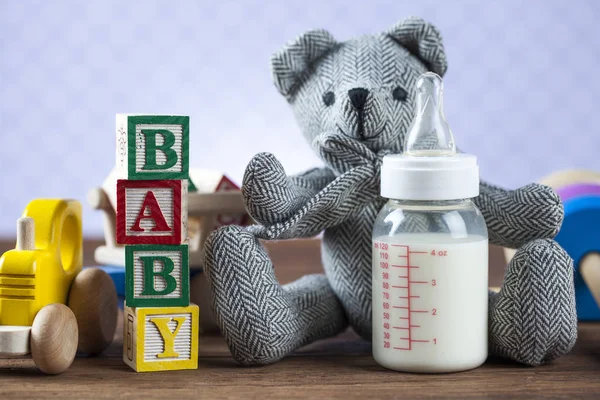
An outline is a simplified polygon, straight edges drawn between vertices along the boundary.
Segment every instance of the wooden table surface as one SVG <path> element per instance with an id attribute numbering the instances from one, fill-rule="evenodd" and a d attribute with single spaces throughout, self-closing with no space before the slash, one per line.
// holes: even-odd
<path id="1" fill-rule="evenodd" d="M 436 375 L 406 374 L 386 370 L 376 364 L 371 356 L 370 345 L 349 331 L 337 337 L 315 343 L 300 350 L 293 355 L 274 365 L 250 368 L 238 366 L 231 358 L 224 340 L 217 336 L 202 336 L 200 340 L 199 369 L 191 371 L 175 371 L 138 374 L 122 363 L 121 356 L 122 332 L 119 326 L 114 342 L 102 357 L 77 358 L 69 370 L 59 376 L 45 376 L 36 370 L 33 361 L 29 358 L 6 360 L 0 359 L 0 399 L 17 398 L 130 398 L 159 399 L 268 398 L 285 399 L 302 398 L 462 398 L 600 398 L 600 323 L 580 323 L 579 338 L 572 353 L 545 366 L 530 368 L 491 357 L 481 368 L 461 373 Z M 274 242 L 268 245 L 279 279 L 285 283 L 307 272 L 318 272 L 320 268 L 318 248 L 319 244 L 317 240 L 302 240 L 293 242 Z M 493 248 L 491 253 L 490 282 L 494 286 L 500 283 L 503 271 L 502 258 L 498 249 Z M 94 264 L 89 255 L 97 242 L 86 242 L 86 265 Z M 13 247 L 13 243 L 0 243 L 0 251 Z"/>

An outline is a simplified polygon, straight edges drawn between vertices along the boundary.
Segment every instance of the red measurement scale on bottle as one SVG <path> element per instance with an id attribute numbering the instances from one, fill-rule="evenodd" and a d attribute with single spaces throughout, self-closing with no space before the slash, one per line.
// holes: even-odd
<path id="1" fill-rule="evenodd" d="M 486 346 L 478 332 L 488 326 L 481 326 L 481 313 L 487 314 L 487 290 L 481 291 L 481 284 L 473 284 L 487 279 L 487 268 L 481 268 L 481 256 L 487 254 L 487 240 L 454 241 L 443 234 L 427 233 L 406 235 L 404 239 L 396 237 L 373 241 L 373 268 L 380 272 L 373 275 L 373 349 L 375 357 L 383 359 L 397 367 L 399 363 L 406 363 L 412 370 L 424 358 L 438 357 L 442 364 L 447 357 L 461 357 L 460 348 L 467 346 Z"/>

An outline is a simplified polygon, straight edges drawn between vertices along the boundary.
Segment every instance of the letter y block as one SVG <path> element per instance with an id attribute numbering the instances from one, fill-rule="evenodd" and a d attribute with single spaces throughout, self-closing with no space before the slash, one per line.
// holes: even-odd
<path id="1" fill-rule="evenodd" d="M 124 322 L 123 355 L 124 362 L 138 372 L 191 369 L 198 369 L 198 339 L 199 311 L 198 306 L 192 304 L 186 307 L 152 308 L 133 308 L 126 305 L 124 309 Z"/>

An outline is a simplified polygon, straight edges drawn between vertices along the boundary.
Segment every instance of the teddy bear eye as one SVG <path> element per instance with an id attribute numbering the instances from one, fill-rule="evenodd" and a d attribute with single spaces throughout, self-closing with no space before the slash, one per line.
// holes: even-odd
<path id="1" fill-rule="evenodd" d="M 407 97 L 408 94 L 407 94 L 406 90 L 405 90 L 399 86 L 395 88 L 394 89 L 392 93 L 393 99 L 399 101 L 405 101 Z"/>
<path id="2" fill-rule="evenodd" d="M 335 96 L 333 92 L 329 91 L 323 95 L 323 101 L 326 106 L 330 106 L 334 104 L 335 100 Z"/>

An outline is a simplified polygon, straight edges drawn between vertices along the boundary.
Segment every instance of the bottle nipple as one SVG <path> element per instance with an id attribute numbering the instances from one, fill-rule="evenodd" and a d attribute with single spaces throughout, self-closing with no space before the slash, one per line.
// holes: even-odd
<path id="1" fill-rule="evenodd" d="M 443 86 L 442 79 L 436 74 L 432 72 L 427 72 L 419 77 L 416 83 L 417 92 L 416 97 L 416 108 L 417 114 L 410 127 L 406 137 L 405 154 L 412 156 L 452 156 L 456 154 L 456 148 L 454 138 L 449 126 L 443 114 Z"/>

